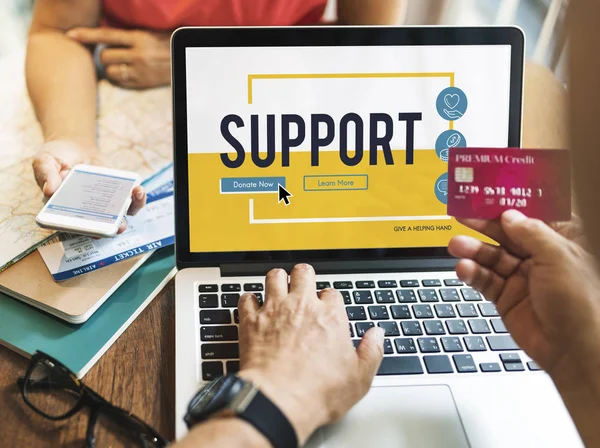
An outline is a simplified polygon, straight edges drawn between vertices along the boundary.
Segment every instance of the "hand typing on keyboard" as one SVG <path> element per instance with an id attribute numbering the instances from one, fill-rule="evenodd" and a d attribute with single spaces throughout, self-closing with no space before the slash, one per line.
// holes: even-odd
<path id="1" fill-rule="evenodd" d="M 291 272 L 288 292 L 288 274 L 280 268 L 267 273 L 264 305 L 260 308 L 253 294 L 245 294 L 239 300 L 240 336 L 240 376 L 255 382 L 286 414 L 296 429 L 301 446 L 316 428 L 339 419 L 366 394 L 377 371 L 383 355 L 383 329 L 374 327 L 365 333 L 357 351 L 348 336 L 348 319 L 341 293 L 333 289 L 323 289 L 318 297 L 315 291 L 315 273 L 311 265 L 299 264 Z"/>

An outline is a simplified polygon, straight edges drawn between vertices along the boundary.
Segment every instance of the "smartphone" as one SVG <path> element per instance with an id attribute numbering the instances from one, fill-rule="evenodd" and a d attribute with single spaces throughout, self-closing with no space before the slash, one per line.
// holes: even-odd
<path id="1" fill-rule="evenodd" d="M 133 188 L 140 183 L 141 178 L 137 173 L 87 165 L 76 165 L 68 174 L 52 197 L 48 200 L 35 220 L 40 227 L 97 237 L 111 237 L 116 235 L 122 220 L 131 203 L 131 196 Z"/>

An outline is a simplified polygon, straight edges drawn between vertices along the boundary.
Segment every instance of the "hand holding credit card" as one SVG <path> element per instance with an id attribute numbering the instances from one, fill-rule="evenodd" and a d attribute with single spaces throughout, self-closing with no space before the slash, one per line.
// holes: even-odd
<path id="1" fill-rule="evenodd" d="M 504 210 L 515 209 L 530 217 L 548 221 L 565 221 L 571 218 L 571 191 L 570 156 L 568 150 L 533 150 L 513 148 L 508 149 L 488 148 L 450 148 L 448 164 L 448 215 L 461 218 L 498 219 Z"/>

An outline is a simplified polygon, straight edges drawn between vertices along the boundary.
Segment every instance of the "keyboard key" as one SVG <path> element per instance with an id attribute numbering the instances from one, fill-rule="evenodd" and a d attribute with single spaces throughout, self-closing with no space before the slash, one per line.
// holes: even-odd
<path id="1" fill-rule="evenodd" d="M 470 319 L 467 321 L 468 323 L 472 333 L 475 334 L 487 334 L 491 333 L 491 331 L 486 320 L 484 319 Z"/>
<path id="2" fill-rule="evenodd" d="M 452 288 L 443 288 L 439 290 L 440 295 L 443 302 L 459 302 L 460 298 L 456 289 Z"/>
<path id="3" fill-rule="evenodd" d="M 362 337 L 369 329 L 374 327 L 374 323 L 372 322 L 359 322 L 355 324 L 356 326 L 356 333 L 357 337 Z"/>
<path id="4" fill-rule="evenodd" d="M 238 341 L 238 326 L 202 326 L 201 329 L 201 341 Z"/>
<path id="5" fill-rule="evenodd" d="M 202 377 L 204 381 L 211 381 L 223 375 L 223 366 L 222 362 L 218 361 L 208 361 L 206 362 L 202 362 Z"/>
<path id="6" fill-rule="evenodd" d="M 487 349 L 482 337 L 478 336 L 465 336 L 464 339 L 465 344 L 468 351 L 472 352 L 481 351 L 486 351 Z"/>
<path id="7" fill-rule="evenodd" d="M 457 372 L 462 373 L 468 373 L 477 372 L 477 368 L 471 355 L 467 354 L 462 354 L 460 355 L 453 355 L 453 360 L 456 367 Z"/>
<path id="8" fill-rule="evenodd" d="M 478 315 L 477 311 L 475 307 L 472 303 L 461 303 L 456 305 L 457 310 L 460 317 L 478 317 Z"/>
<path id="9" fill-rule="evenodd" d="M 417 280 L 401 280 L 400 283 L 401 287 L 419 287 L 419 281 Z"/>
<path id="10" fill-rule="evenodd" d="M 490 322 L 493 328 L 495 333 L 508 333 L 508 332 L 503 322 L 500 318 L 496 318 L 494 319 L 490 319 Z"/>
<path id="11" fill-rule="evenodd" d="M 361 340 L 353 339 L 352 341 L 355 349 L 357 349 L 360 344 Z"/>
<path id="12" fill-rule="evenodd" d="M 231 315 L 229 310 L 200 310 L 200 324 L 231 324 Z"/>
<path id="13" fill-rule="evenodd" d="M 375 293 L 375 298 L 377 303 L 395 303 L 395 298 L 392 290 L 376 290 Z"/>
<path id="14" fill-rule="evenodd" d="M 198 290 L 200 293 L 205 292 L 218 292 L 218 285 L 214 284 L 202 284 L 198 286 Z"/>
<path id="15" fill-rule="evenodd" d="M 338 281 L 333 283 L 335 289 L 352 289 L 353 287 L 353 283 L 350 281 Z"/>
<path id="16" fill-rule="evenodd" d="M 261 307 L 262 307 L 264 303 L 263 297 L 262 293 L 258 292 L 254 293 L 254 295 L 256 298 L 257 302 L 260 308 Z"/>
<path id="17" fill-rule="evenodd" d="M 374 281 L 369 280 L 367 281 L 356 281 L 355 286 L 357 288 L 364 289 L 371 288 L 375 288 L 375 284 Z"/>
<path id="18" fill-rule="evenodd" d="M 434 305 L 437 317 L 442 318 L 452 318 L 456 317 L 456 315 L 453 307 L 451 304 L 447 304 L 443 303 L 445 304 L 438 304 Z"/>
<path id="19" fill-rule="evenodd" d="M 369 304 L 374 303 L 373 301 L 373 297 L 371 291 L 367 290 L 355 290 L 354 292 L 353 290 L 354 302 L 357 304 Z"/>
<path id="20" fill-rule="evenodd" d="M 396 288 L 397 286 L 397 282 L 394 280 L 379 280 L 377 283 L 377 284 L 379 288 Z"/>
<path id="21" fill-rule="evenodd" d="M 542 370 L 540 366 L 535 362 L 533 361 L 529 361 L 528 363 L 527 361 L 527 365 L 529 369 L 529 370 L 533 371 L 537 371 Z"/>
<path id="22" fill-rule="evenodd" d="M 423 323 L 424 328 L 427 335 L 442 335 L 446 334 L 446 332 L 443 326 L 442 321 L 438 320 L 425 320 Z"/>
<path id="23" fill-rule="evenodd" d="M 463 320 L 450 320 L 445 322 L 448 329 L 449 334 L 468 334 L 468 331 L 465 324 Z"/>
<path id="24" fill-rule="evenodd" d="M 422 330 L 420 325 L 418 321 L 404 321 L 400 323 L 402 328 L 403 333 L 405 336 L 409 336 L 422 335 Z"/>
<path id="25" fill-rule="evenodd" d="M 239 284 L 222 284 L 221 287 L 221 291 L 224 292 L 240 292 L 241 290 L 241 285 Z"/>
<path id="26" fill-rule="evenodd" d="M 499 315 L 494 304 L 492 303 L 487 302 L 483 303 L 478 303 L 479 310 L 482 316 L 485 317 L 495 317 Z"/>
<path id="27" fill-rule="evenodd" d="M 199 307 L 202 308 L 217 308 L 218 306 L 218 294 L 200 294 L 199 297 Z"/>
<path id="28" fill-rule="evenodd" d="M 218 344 L 205 344 L 201 345 L 201 353 L 202 359 L 235 359 L 239 358 L 239 347 L 237 343 L 220 343 Z"/>
<path id="29" fill-rule="evenodd" d="M 412 308 L 413 313 L 416 318 L 420 319 L 424 319 L 433 318 L 433 313 L 431 307 L 428 305 L 413 305 Z"/>
<path id="30" fill-rule="evenodd" d="M 417 351 L 413 338 L 395 338 L 394 341 L 396 347 L 396 351 L 401 354 L 406 353 L 416 353 Z"/>
<path id="31" fill-rule="evenodd" d="M 445 279 L 443 283 L 447 286 L 461 286 L 464 284 L 458 279 Z"/>
<path id="32" fill-rule="evenodd" d="M 503 363 L 520 362 L 522 362 L 518 353 L 500 353 L 500 358 Z"/>
<path id="33" fill-rule="evenodd" d="M 422 285 L 425 287 L 440 287 L 441 285 L 441 284 L 440 280 L 434 279 L 425 279 L 427 280 L 422 280 Z"/>
<path id="34" fill-rule="evenodd" d="M 461 288 L 461 292 L 465 301 L 482 301 L 483 299 L 480 293 L 472 288 Z"/>
<path id="35" fill-rule="evenodd" d="M 330 282 L 324 281 L 320 282 L 317 282 L 316 285 L 316 289 L 319 290 L 320 290 L 332 287 L 331 286 Z"/>
<path id="36" fill-rule="evenodd" d="M 234 322 L 238 324 L 239 324 L 240 320 L 239 319 L 239 313 L 238 309 L 234 309 L 233 312 L 234 318 Z"/>
<path id="37" fill-rule="evenodd" d="M 413 290 L 401 290 L 399 289 L 395 291 L 398 299 L 398 302 L 403 303 L 410 303 L 417 302 L 417 300 L 415 294 Z"/>
<path id="38" fill-rule="evenodd" d="M 435 289 L 419 289 L 418 291 L 419 297 L 421 302 L 438 302 L 439 300 Z"/>
<path id="39" fill-rule="evenodd" d="M 497 363 L 493 363 L 487 362 L 489 363 L 480 363 L 479 367 L 482 372 L 500 372 L 501 370 L 500 365 Z"/>
<path id="40" fill-rule="evenodd" d="M 226 369 L 228 374 L 231 373 L 236 373 L 240 370 L 240 366 L 239 361 L 227 361 L 226 364 Z"/>
<path id="41" fill-rule="evenodd" d="M 455 337 L 442 337 L 441 339 L 442 345 L 444 349 L 445 352 L 462 352 L 463 348 L 459 338 Z"/>
<path id="42" fill-rule="evenodd" d="M 367 319 L 364 307 L 362 306 L 347 306 L 346 309 L 347 315 L 349 320 L 352 321 L 361 320 L 365 320 Z"/>
<path id="43" fill-rule="evenodd" d="M 393 321 L 388 321 L 386 322 L 379 322 L 378 325 L 380 328 L 384 329 L 385 333 L 385 336 L 400 336 L 400 332 L 397 323 Z"/>
<path id="44" fill-rule="evenodd" d="M 491 350 L 496 351 L 503 351 L 518 350 L 519 348 L 510 335 L 504 336 L 487 336 L 486 338 Z"/>
<path id="45" fill-rule="evenodd" d="M 222 307 L 229 308 L 237 308 L 240 296 L 240 294 L 236 293 L 227 293 L 221 295 L 221 299 Z"/>
<path id="46" fill-rule="evenodd" d="M 353 304 L 352 303 L 350 293 L 349 291 L 345 290 L 341 290 L 340 292 L 344 300 L 344 304 L 347 305 Z"/>
<path id="47" fill-rule="evenodd" d="M 385 338 L 387 339 L 384 339 L 384 354 L 393 354 L 394 352 L 394 350 L 390 339 Z"/>
<path id="48" fill-rule="evenodd" d="M 520 371 L 524 371 L 525 369 L 522 363 L 518 362 L 519 363 L 503 363 L 505 371 L 509 372 Z"/>
<path id="49" fill-rule="evenodd" d="M 439 342 L 433 337 L 423 337 L 417 339 L 418 344 L 421 352 L 424 353 L 429 353 L 440 352 Z"/>
<path id="50" fill-rule="evenodd" d="M 263 284 L 259 283 L 248 283 L 244 284 L 244 291 L 247 292 L 255 292 L 262 291 L 265 289 L 264 288 Z"/>
<path id="51" fill-rule="evenodd" d="M 395 319 L 411 319 L 412 316 L 411 316 L 409 308 L 407 305 L 391 305 L 390 308 L 392 313 L 392 317 Z"/>
<path id="52" fill-rule="evenodd" d="M 354 337 L 354 333 L 352 324 L 350 323 L 349 322 L 349 327 L 350 337 L 352 338 Z"/>
<path id="53" fill-rule="evenodd" d="M 390 319 L 390 317 L 386 306 L 382 305 L 380 306 L 369 306 L 368 309 L 370 317 L 373 320 L 383 320 Z"/>
<path id="54" fill-rule="evenodd" d="M 425 364 L 428 373 L 433 374 L 452 373 L 454 372 L 449 359 L 447 355 L 431 355 L 427 356 L 423 356 L 423 360 Z"/>
<path id="55" fill-rule="evenodd" d="M 418 356 L 405 356 L 399 357 L 393 356 L 395 357 L 384 357 L 379 368 L 377 375 L 394 375 L 417 374 L 422 374 L 424 373 L 421 362 Z"/>

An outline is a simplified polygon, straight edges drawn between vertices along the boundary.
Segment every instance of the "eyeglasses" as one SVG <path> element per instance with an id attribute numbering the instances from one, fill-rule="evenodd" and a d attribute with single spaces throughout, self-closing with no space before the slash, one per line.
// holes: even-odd
<path id="1" fill-rule="evenodd" d="M 89 388 L 80 382 L 72 372 L 57 360 L 41 352 L 36 352 L 32 357 L 31 362 L 24 377 L 19 378 L 18 382 L 24 401 L 35 411 L 46 418 L 56 421 L 66 419 L 74 415 L 87 405 L 91 410 L 86 435 L 87 447 L 95 448 L 97 442 L 101 446 L 127 446 L 149 448 L 162 448 L 168 445 L 168 441 L 137 417 L 126 411 L 113 405 Z"/>

